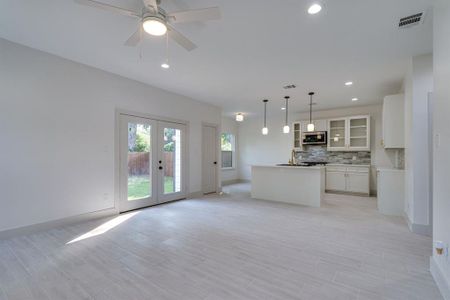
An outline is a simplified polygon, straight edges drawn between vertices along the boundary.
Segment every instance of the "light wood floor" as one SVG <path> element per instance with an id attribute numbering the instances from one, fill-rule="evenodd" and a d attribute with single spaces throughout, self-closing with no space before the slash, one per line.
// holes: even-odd
<path id="1" fill-rule="evenodd" d="M 105 226 L 97 230 L 98 235 L 66 245 L 66 243 L 106 222 L 101 220 L 0 241 L 0 299 L 121 299 L 305 299 L 309 300 L 332 299 L 442 299 L 428 271 L 428 262 L 431 251 L 431 238 L 409 233 L 405 223 L 400 218 L 384 217 L 376 212 L 376 199 L 337 195 L 328 195 L 325 205 L 319 209 L 249 199 L 249 185 L 239 184 L 225 188 L 228 194 L 178 202 L 143 210 L 109 230 L 101 234 Z"/>

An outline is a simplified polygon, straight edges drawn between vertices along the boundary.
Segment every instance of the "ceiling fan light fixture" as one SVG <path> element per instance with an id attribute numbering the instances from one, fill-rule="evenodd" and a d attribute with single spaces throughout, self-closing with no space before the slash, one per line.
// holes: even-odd
<path id="1" fill-rule="evenodd" d="M 142 24 L 144 31 L 151 35 L 156 36 L 161 36 L 167 33 L 167 27 L 165 23 L 162 19 L 158 17 L 150 16 L 151 17 L 147 17 L 144 19 Z"/>
<path id="2" fill-rule="evenodd" d="M 314 3 L 309 7 L 308 12 L 309 14 L 313 15 L 318 13 L 322 10 L 322 6 L 321 5 L 317 3 Z"/>

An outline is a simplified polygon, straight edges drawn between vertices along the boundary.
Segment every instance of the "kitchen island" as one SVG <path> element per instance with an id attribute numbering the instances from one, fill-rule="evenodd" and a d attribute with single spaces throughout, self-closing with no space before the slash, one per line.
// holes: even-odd
<path id="1" fill-rule="evenodd" d="M 309 166 L 265 165 L 252 165 L 251 194 L 252 198 L 310 206 L 315 207 L 320 207 L 325 191 L 325 167 L 321 166 Z"/>

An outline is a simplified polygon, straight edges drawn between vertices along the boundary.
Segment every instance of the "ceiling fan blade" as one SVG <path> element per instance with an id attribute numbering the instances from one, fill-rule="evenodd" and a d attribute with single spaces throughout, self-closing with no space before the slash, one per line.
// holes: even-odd
<path id="1" fill-rule="evenodd" d="M 126 9 L 112 5 L 93 0 L 74 0 L 75 2 L 79 4 L 97 8 L 120 14 L 127 16 L 141 18 L 140 14 L 136 12 Z"/>
<path id="2" fill-rule="evenodd" d="M 197 48 L 197 46 L 191 41 L 186 37 L 179 32 L 174 29 L 173 27 L 169 26 L 168 27 L 168 34 L 170 38 L 171 38 L 182 47 L 186 49 L 187 51 L 191 51 Z"/>
<path id="3" fill-rule="evenodd" d="M 139 27 L 127 40 L 124 44 L 125 45 L 131 47 L 135 47 L 141 41 L 142 37 L 142 26 L 139 26 Z"/>
<path id="4" fill-rule="evenodd" d="M 191 10 L 176 12 L 168 14 L 169 19 L 173 23 L 177 23 L 186 22 L 199 21 L 216 20 L 221 18 L 220 7 L 212 7 L 208 8 Z"/>
<path id="5" fill-rule="evenodd" d="M 143 0 L 144 4 L 147 8 L 151 8 L 154 9 L 155 13 L 158 13 L 158 8 L 157 1 L 155 0 Z"/>

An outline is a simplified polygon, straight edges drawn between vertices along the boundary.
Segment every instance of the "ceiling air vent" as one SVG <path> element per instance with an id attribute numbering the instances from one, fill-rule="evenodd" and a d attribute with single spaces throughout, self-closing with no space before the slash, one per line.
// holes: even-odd
<path id="1" fill-rule="evenodd" d="M 417 25 L 422 24 L 424 20 L 425 14 L 422 12 L 415 14 L 407 17 L 401 18 L 399 22 L 399 28 L 408 28 Z"/>

